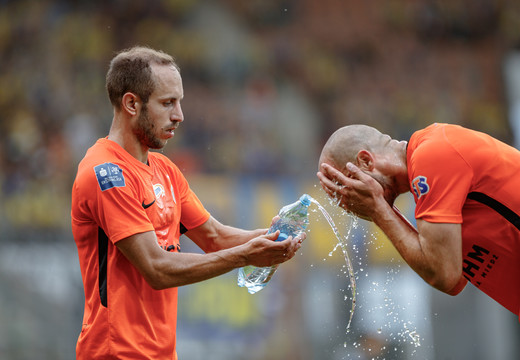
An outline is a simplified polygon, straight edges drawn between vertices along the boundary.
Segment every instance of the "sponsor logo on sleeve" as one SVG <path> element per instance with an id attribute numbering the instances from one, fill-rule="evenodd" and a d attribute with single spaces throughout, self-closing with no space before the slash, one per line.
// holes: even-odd
<path id="1" fill-rule="evenodd" d="M 105 163 L 100 165 L 95 166 L 94 169 L 96 176 L 97 180 L 101 190 L 104 191 L 116 187 L 125 187 L 125 181 L 122 169 L 118 165 L 111 163 Z"/>
<path id="2" fill-rule="evenodd" d="M 417 176 L 412 182 L 412 189 L 418 199 L 422 196 L 428 193 L 430 188 L 427 182 L 427 178 L 424 176 Z"/>

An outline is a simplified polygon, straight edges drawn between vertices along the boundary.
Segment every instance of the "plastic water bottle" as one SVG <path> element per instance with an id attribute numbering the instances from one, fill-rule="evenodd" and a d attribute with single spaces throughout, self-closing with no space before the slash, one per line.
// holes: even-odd
<path id="1" fill-rule="evenodd" d="M 276 241 L 282 241 L 291 236 L 295 237 L 304 232 L 308 224 L 308 208 L 311 202 L 310 195 L 304 194 L 294 203 L 284 206 L 279 212 L 279 218 L 270 228 L 268 233 L 274 233 L 279 229 L 280 233 Z M 258 267 L 250 265 L 239 269 L 238 276 L 238 286 L 247 288 L 249 293 L 253 294 L 264 288 L 272 277 L 279 265 L 274 265 L 267 267 Z"/>

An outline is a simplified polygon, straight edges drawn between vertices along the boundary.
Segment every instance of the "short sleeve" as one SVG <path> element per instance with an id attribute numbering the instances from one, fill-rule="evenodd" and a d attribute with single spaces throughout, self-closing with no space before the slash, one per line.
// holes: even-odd
<path id="1" fill-rule="evenodd" d="M 140 199 L 144 197 L 142 187 L 138 179 L 121 169 L 121 180 L 118 186 L 111 186 L 103 188 L 99 182 L 99 176 L 96 180 L 96 199 L 94 209 L 94 217 L 109 239 L 114 243 L 120 240 L 136 234 L 148 231 L 153 231 L 154 227 L 146 213 Z M 148 196 L 153 200 L 153 193 Z"/>
<path id="2" fill-rule="evenodd" d="M 462 223 L 462 208 L 467 196 L 472 181 L 473 173 L 471 168 L 462 157 L 445 138 L 435 137 L 425 141 L 418 145 L 409 160 L 409 173 L 410 187 L 416 202 L 415 217 L 431 222 L 442 223 Z"/>
<path id="3" fill-rule="evenodd" d="M 181 203 L 181 216 L 180 221 L 182 225 L 188 230 L 192 229 L 201 225 L 209 219 L 210 213 L 205 208 L 197 196 L 190 187 L 188 182 L 184 176 L 177 167 L 173 165 L 173 179 L 175 183 Z"/>

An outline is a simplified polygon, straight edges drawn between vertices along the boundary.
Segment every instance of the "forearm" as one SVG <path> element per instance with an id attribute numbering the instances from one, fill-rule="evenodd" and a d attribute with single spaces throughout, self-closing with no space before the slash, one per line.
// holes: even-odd
<path id="1" fill-rule="evenodd" d="M 417 271 L 421 277 L 424 277 L 419 270 L 422 268 L 425 261 L 425 257 L 420 244 L 420 240 L 418 232 L 404 216 L 394 208 L 392 208 L 385 203 L 386 205 L 372 216 L 373 222 L 382 230 L 393 245 L 407 263 L 411 266 L 413 270 Z"/>
<path id="2" fill-rule="evenodd" d="M 461 279 L 461 268 L 455 260 L 458 254 L 450 254 L 450 256 L 444 256 L 442 249 L 426 239 L 406 218 L 398 209 L 385 206 L 382 210 L 378 211 L 373 220 L 387 236 L 397 250 L 409 266 L 430 285 L 443 292 L 450 293 L 454 291 Z"/>
<path id="3" fill-rule="evenodd" d="M 184 253 L 163 253 L 160 259 L 155 259 L 151 265 L 152 267 L 148 273 L 148 276 L 144 275 L 148 283 L 155 289 L 162 289 L 186 285 L 209 279 L 226 273 L 238 267 L 244 266 L 248 263 L 246 258 L 239 248 L 234 248 L 206 254 Z"/>
<path id="4" fill-rule="evenodd" d="M 231 248 L 243 244 L 252 239 L 266 233 L 266 229 L 250 230 L 244 230 L 230 226 L 224 225 L 212 217 L 209 218 L 207 222 L 202 225 L 187 232 L 186 235 L 202 249 L 206 253 L 218 251 L 218 250 Z"/>
<path id="5" fill-rule="evenodd" d="M 228 249 L 245 243 L 254 238 L 265 234 L 267 229 L 245 230 L 225 225 L 222 225 L 219 230 L 217 235 L 213 241 L 213 251 L 224 249 Z"/>
<path id="6" fill-rule="evenodd" d="M 152 230 L 147 232 L 136 234 L 117 242 L 116 246 L 130 262 L 134 265 L 149 284 L 155 289 L 161 289 L 185 285 L 205 280 L 225 273 L 233 269 L 247 265 L 268 266 L 281 263 L 292 258 L 300 246 L 299 237 L 278 242 L 274 241 L 277 234 L 263 235 L 245 243 L 231 248 L 205 254 L 184 253 L 170 252 L 165 251 L 158 246 L 156 236 Z"/>

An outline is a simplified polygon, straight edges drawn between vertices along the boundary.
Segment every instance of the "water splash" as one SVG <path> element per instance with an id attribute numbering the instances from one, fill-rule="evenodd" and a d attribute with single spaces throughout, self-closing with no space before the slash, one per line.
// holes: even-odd
<path id="1" fill-rule="evenodd" d="M 353 266 L 351 261 L 349 255 L 347 247 L 347 241 L 351 234 L 352 228 L 356 227 L 357 223 L 357 219 L 354 217 L 352 217 L 352 224 L 348 228 L 347 234 L 343 237 L 342 237 L 335 224 L 331 217 L 322 205 L 314 198 L 310 197 L 311 202 L 316 205 L 323 215 L 331 227 L 336 237 L 338 242 L 335 246 L 333 250 L 329 254 L 331 257 L 333 253 L 339 246 L 343 253 L 346 263 L 350 282 L 350 286 L 352 291 L 352 303 L 349 320 L 347 326 L 347 332 L 349 331 L 353 316 L 356 304 L 356 283 Z"/>
<path id="2" fill-rule="evenodd" d="M 406 323 L 404 323 L 404 328 L 403 335 L 407 335 L 406 334 L 411 338 L 411 342 L 416 348 L 420 346 L 421 346 L 420 340 L 420 336 L 417 332 L 416 330 L 409 329 Z"/>

